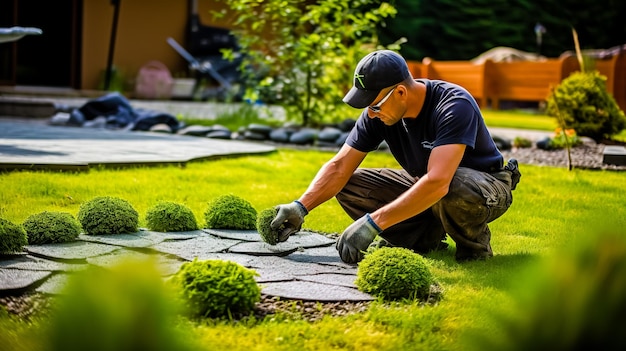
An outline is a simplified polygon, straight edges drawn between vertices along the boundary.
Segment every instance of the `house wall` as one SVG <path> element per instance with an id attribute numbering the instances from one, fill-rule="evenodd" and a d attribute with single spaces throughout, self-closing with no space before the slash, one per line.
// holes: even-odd
<path id="1" fill-rule="evenodd" d="M 120 4 L 113 63 L 122 74 L 126 84 L 131 87 L 140 67 L 150 60 L 158 60 L 164 63 L 174 75 L 187 73 L 188 63 L 165 41 L 170 36 L 184 47 L 189 13 L 188 0 L 120 0 Z M 83 5 L 81 89 L 98 89 L 103 81 L 107 65 L 114 8 L 110 0 L 84 0 Z M 214 21 L 210 11 L 218 10 L 220 6 L 212 1 L 198 0 L 198 12 L 202 24 L 221 27 L 229 27 L 226 21 Z"/>

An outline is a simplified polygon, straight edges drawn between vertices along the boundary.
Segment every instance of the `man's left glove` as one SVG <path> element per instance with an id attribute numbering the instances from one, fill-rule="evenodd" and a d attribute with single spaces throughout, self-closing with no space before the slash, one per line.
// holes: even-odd
<path id="1" fill-rule="evenodd" d="M 362 217 L 358 219 L 343 232 L 336 245 L 336 247 L 342 260 L 347 263 L 356 263 L 363 259 L 363 253 L 373 241 L 376 236 L 382 232 L 380 228 L 372 219 L 368 213 Z"/>

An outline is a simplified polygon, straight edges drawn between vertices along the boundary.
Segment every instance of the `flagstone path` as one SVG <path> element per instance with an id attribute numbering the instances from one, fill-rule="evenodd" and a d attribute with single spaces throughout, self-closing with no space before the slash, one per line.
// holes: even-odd
<path id="1" fill-rule="evenodd" d="M 155 258 L 164 279 L 177 272 L 182 264 L 195 259 L 204 260 L 216 259 L 232 261 L 255 271 L 259 274 L 256 278 L 263 294 L 282 298 L 324 302 L 339 301 L 371 301 L 374 297 L 358 290 L 355 285 L 357 266 L 343 263 L 338 256 L 335 246 L 335 240 L 314 232 L 302 231 L 291 236 L 288 241 L 274 245 L 264 243 L 257 231 L 204 229 L 187 232 L 170 232 L 166 233 L 141 230 L 137 233 L 109 235 L 80 235 L 75 242 L 26 246 L 22 254 L 0 256 L 0 293 L 6 295 L 18 295 L 33 291 L 53 295 L 61 293 L 69 275 L 93 265 L 103 267 L 114 265 L 124 258 Z"/>

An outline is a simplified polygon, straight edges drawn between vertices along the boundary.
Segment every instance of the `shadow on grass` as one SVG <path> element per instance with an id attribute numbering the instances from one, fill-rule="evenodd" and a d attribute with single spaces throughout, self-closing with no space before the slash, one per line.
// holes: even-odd
<path id="1" fill-rule="evenodd" d="M 446 251 L 434 252 L 427 255 L 426 257 L 434 261 L 436 268 L 455 273 L 449 277 L 442 279 L 452 283 L 456 283 L 461 279 L 469 282 L 473 285 L 485 287 L 492 287 L 496 289 L 503 289 L 510 285 L 512 274 L 521 270 L 536 261 L 539 257 L 537 255 L 523 252 L 512 254 L 496 254 L 491 258 L 487 260 L 470 261 L 459 263 L 454 259 L 455 248 L 451 247 Z"/>

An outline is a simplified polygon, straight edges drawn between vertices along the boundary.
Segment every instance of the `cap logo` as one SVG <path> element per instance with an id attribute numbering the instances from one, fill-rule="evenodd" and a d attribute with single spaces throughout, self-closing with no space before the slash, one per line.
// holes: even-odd
<path id="1" fill-rule="evenodd" d="M 365 88 L 365 86 L 362 80 L 363 77 L 364 79 L 364 75 L 359 74 L 355 72 L 354 77 L 355 80 L 359 80 L 358 81 L 361 85 L 364 90 Z"/>

